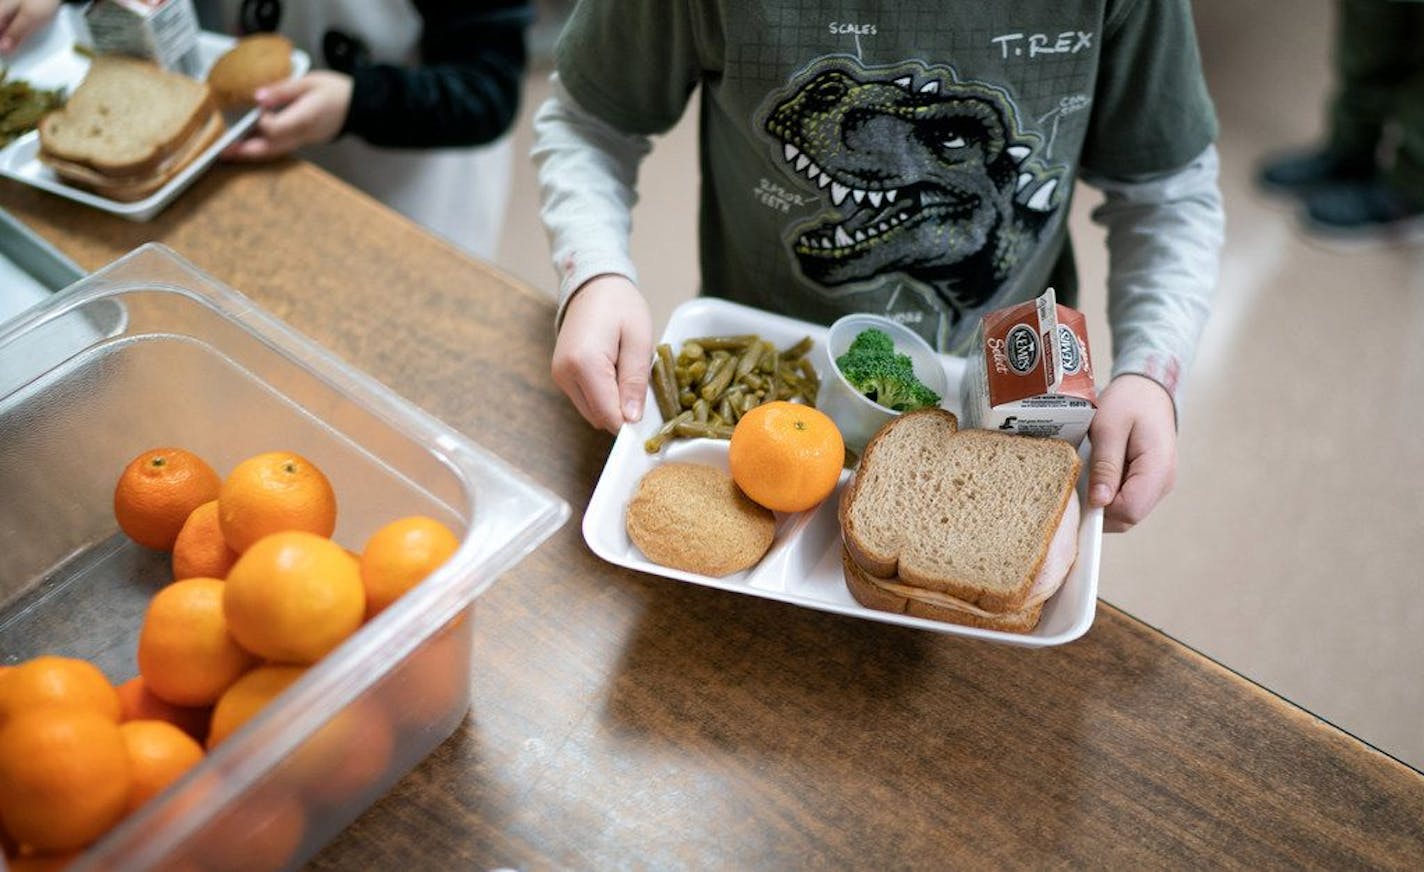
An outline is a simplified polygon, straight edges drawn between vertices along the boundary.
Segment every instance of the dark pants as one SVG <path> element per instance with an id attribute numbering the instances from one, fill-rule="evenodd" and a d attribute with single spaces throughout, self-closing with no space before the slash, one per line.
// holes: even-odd
<path id="1" fill-rule="evenodd" d="M 1331 149 L 1345 155 L 1373 155 L 1379 146 L 1385 126 L 1393 122 L 1399 129 L 1398 151 L 1386 160 L 1387 178 L 1404 192 L 1424 200 L 1424 3 L 1407 0 L 1339 0 L 1334 61 L 1338 88 L 1331 107 Z"/>

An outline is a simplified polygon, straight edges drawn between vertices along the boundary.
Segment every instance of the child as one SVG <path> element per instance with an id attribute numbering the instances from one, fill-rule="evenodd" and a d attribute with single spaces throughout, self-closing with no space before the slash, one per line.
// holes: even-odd
<path id="1" fill-rule="evenodd" d="M 652 343 L 650 316 L 626 252 L 637 165 L 653 136 L 676 123 L 695 87 L 701 86 L 701 291 L 820 323 L 857 310 L 885 314 L 913 327 L 944 352 L 962 353 L 981 312 L 1038 295 L 1049 284 L 1071 305 L 1077 282 L 1065 225 L 1074 181 L 1081 174 L 1107 195 L 1094 217 L 1107 227 L 1110 252 L 1109 305 L 1115 361 L 1091 434 L 1090 503 L 1106 507 L 1106 528 L 1121 531 L 1142 520 L 1172 486 L 1175 469 L 1175 399 L 1206 318 L 1224 224 L 1216 181 L 1215 117 L 1201 74 L 1189 5 L 1183 0 L 1085 0 L 1073 3 L 790 3 L 771 0 L 582 0 L 560 38 L 553 95 L 536 116 L 534 153 L 561 291 L 553 377 L 588 421 L 611 431 L 641 417 Z"/>
<path id="2" fill-rule="evenodd" d="M 229 160 L 267 160 L 302 148 L 301 154 L 480 257 L 494 256 L 508 194 L 512 152 L 506 134 L 515 119 L 526 58 L 524 33 L 533 15 L 527 0 L 415 0 L 362 0 L 196 0 L 200 20 L 206 28 L 234 34 L 279 31 L 312 57 L 314 72 L 258 92 L 263 114 L 251 135 L 227 151 Z"/>

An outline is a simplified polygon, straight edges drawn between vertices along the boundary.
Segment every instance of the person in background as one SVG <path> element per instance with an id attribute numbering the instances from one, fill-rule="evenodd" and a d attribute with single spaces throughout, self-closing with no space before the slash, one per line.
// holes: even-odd
<path id="1" fill-rule="evenodd" d="M 1185 0 L 933 4 L 932 11 L 897 2 L 791 4 L 766 0 L 582 0 L 559 37 L 552 97 L 536 113 L 534 147 L 545 223 L 561 283 L 552 376 L 589 423 L 612 431 L 642 416 L 652 345 L 650 316 L 627 251 L 638 164 L 650 147 L 649 137 L 672 128 L 700 86 L 700 224 L 701 292 L 824 324 L 848 312 L 875 312 L 911 325 L 942 352 L 964 353 L 981 313 L 1055 289 L 1071 306 L 1077 281 L 1066 227 L 1073 185 L 1080 176 L 1107 197 L 1093 217 L 1107 228 L 1113 366 L 1091 431 L 1090 504 L 1106 507 L 1106 528 L 1121 531 L 1144 519 L 1174 483 L 1176 464 L 1176 402 L 1208 312 L 1224 233 L 1217 179 L 1216 120 L 1201 71 L 1190 8 Z"/>
<path id="2" fill-rule="evenodd" d="M 1331 101 L 1325 142 L 1268 160 L 1259 168 L 1258 181 L 1266 188 L 1301 200 L 1306 228 L 1331 237 L 1389 233 L 1424 223 L 1424 80 L 1424 3 L 1417 0 L 1338 0 L 1334 48 L 1335 92 Z"/>
<path id="3" fill-rule="evenodd" d="M 227 150 L 227 159 L 256 161 L 276 158 L 296 151 L 477 256 L 489 258 L 495 254 L 508 197 L 513 153 L 508 133 L 517 116 L 518 100 L 527 61 L 525 35 L 534 13 L 525 0 L 193 0 L 203 28 L 235 35 L 277 31 L 311 56 L 314 69 L 302 77 L 268 87 L 257 94 L 262 114 L 250 135 Z M 0 0 L 0 53 L 11 52 L 57 12 L 60 0 Z"/>
<path id="4" fill-rule="evenodd" d="M 224 155 L 233 160 L 266 160 L 296 151 L 477 256 L 491 258 L 496 251 L 509 191 L 513 148 L 507 135 L 516 118 L 526 59 L 525 34 L 534 14 L 525 0 L 196 0 L 200 21 L 206 29 L 238 35 L 278 31 L 311 56 L 314 69 L 304 76 L 258 91 L 262 115 L 252 133 Z"/>

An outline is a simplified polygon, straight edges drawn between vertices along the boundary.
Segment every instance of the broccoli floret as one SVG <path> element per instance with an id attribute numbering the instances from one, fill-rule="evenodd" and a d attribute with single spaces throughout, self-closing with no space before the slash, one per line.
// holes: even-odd
<path id="1" fill-rule="evenodd" d="M 907 355 L 896 352 L 891 337 L 877 328 L 868 328 L 857 335 L 845 353 L 836 359 L 836 364 L 847 380 L 859 391 L 876 403 L 896 411 L 902 412 L 940 405 L 940 396 L 920 382 L 915 375 L 911 358 Z"/>

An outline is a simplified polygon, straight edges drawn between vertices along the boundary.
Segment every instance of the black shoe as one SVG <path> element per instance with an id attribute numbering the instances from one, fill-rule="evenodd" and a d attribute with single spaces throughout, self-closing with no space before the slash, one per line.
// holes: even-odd
<path id="1" fill-rule="evenodd" d="M 1372 236 L 1405 239 L 1424 228 L 1424 200 L 1409 197 L 1380 179 L 1367 183 L 1332 187 L 1315 191 L 1307 195 L 1305 201 L 1305 220 L 1309 229 L 1323 235 L 1343 238 Z"/>
<path id="2" fill-rule="evenodd" d="M 1258 171 L 1258 183 L 1266 189 L 1281 193 L 1301 195 L 1338 185 L 1355 185 L 1373 180 L 1378 172 L 1372 156 L 1343 155 L 1325 147 L 1312 150 L 1290 153 L 1264 163 Z"/>

